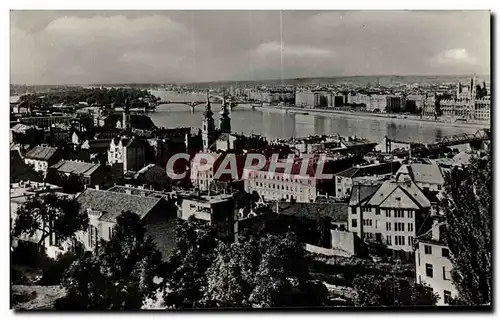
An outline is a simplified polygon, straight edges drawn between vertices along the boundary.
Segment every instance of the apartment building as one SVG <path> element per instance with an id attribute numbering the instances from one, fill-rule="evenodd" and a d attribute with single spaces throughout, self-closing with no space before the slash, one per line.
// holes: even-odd
<path id="1" fill-rule="evenodd" d="M 452 264 L 449 257 L 450 253 L 446 243 L 446 226 L 445 222 L 438 220 L 436 216 L 431 230 L 417 237 L 415 248 L 415 258 L 416 282 L 420 284 L 424 283 L 430 286 L 435 294 L 439 296 L 437 305 L 448 305 L 451 298 L 455 298 L 458 294 L 457 290 L 453 284 L 451 276 Z"/>
<path id="2" fill-rule="evenodd" d="M 349 231 L 356 233 L 362 239 L 374 239 L 384 244 L 398 256 L 407 257 L 413 252 L 413 246 L 416 236 L 430 227 L 426 222 L 426 218 L 430 213 L 431 203 L 418 186 L 413 181 L 403 182 L 386 181 L 380 185 L 353 185 L 352 193 L 349 201 L 348 218 Z"/>
<path id="3" fill-rule="evenodd" d="M 290 174 L 285 173 L 284 168 L 278 166 L 273 175 L 269 172 L 270 162 L 268 161 L 263 169 L 259 170 L 248 168 L 244 168 L 244 176 L 248 176 L 244 181 L 244 190 L 250 193 L 256 191 L 265 200 L 295 201 L 304 203 L 309 202 L 315 202 L 318 194 L 325 192 L 333 186 L 333 180 L 327 179 L 316 178 L 316 170 L 318 166 L 318 162 L 314 162 L 308 163 L 305 173 L 301 172 L 302 159 L 296 159 L 291 166 Z M 285 161 L 279 161 L 282 166 Z M 322 174 L 328 174 L 324 170 Z"/>

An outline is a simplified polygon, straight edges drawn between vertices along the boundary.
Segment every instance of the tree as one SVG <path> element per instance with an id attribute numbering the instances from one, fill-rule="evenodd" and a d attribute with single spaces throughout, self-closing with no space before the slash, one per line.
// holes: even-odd
<path id="1" fill-rule="evenodd" d="M 193 308 L 199 306 L 199 303 L 203 296 L 203 289 L 206 285 L 206 273 L 211 264 L 214 259 L 214 253 L 217 246 L 216 232 L 209 226 L 197 220 L 193 217 L 189 217 L 188 221 L 178 220 L 176 227 L 176 248 L 169 261 L 163 269 L 162 276 L 164 279 L 164 296 L 165 304 L 170 307 L 181 308 Z"/>
<path id="2" fill-rule="evenodd" d="M 427 287 L 419 284 L 411 285 L 407 279 L 395 277 L 391 275 L 382 276 L 378 275 L 365 275 L 363 276 L 357 276 L 353 281 L 353 286 L 357 294 L 354 301 L 356 306 L 405 306 L 428 305 L 435 305 L 438 297 Z"/>
<path id="3" fill-rule="evenodd" d="M 462 304 L 473 305 L 483 305 L 491 303 L 492 288 L 493 284 L 492 279 L 492 169 L 491 154 L 484 158 L 473 158 L 469 166 L 455 168 L 445 176 L 445 197 L 442 204 L 447 224 L 447 233 L 453 234 L 445 237 L 451 253 L 450 258 L 453 265 L 452 280 L 459 293 L 459 299 Z"/>
<path id="4" fill-rule="evenodd" d="M 131 310 L 137 310 L 141 308 L 143 301 L 147 298 L 155 298 L 155 292 L 157 288 L 154 278 L 157 274 L 157 270 L 161 263 L 161 255 L 150 237 L 146 235 L 146 229 L 140 222 L 140 218 L 137 214 L 130 212 L 123 212 L 117 219 L 117 223 L 113 229 L 113 237 L 108 241 L 101 240 L 93 254 L 87 254 L 74 262 L 65 274 L 62 285 L 67 290 L 67 295 L 64 304 L 71 309 L 120 310 L 126 309 Z"/>
<path id="5" fill-rule="evenodd" d="M 17 209 L 13 230 L 13 236 L 18 237 L 24 235 L 31 237 L 37 235 L 39 249 L 44 249 L 46 238 L 54 238 L 56 243 L 75 237 L 75 232 L 87 229 L 88 225 L 88 216 L 86 212 L 81 212 L 79 203 L 73 199 L 62 198 L 53 193 L 49 193 L 40 197 L 36 196 L 28 200 Z"/>
<path id="6" fill-rule="evenodd" d="M 208 307 L 273 307 L 296 306 L 319 306 L 324 305 L 328 293 L 326 287 L 320 283 L 312 282 L 309 277 L 308 266 L 303 246 L 291 232 L 284 237 L 269 234 L 259 239 L 252 237 L 246 240 L 228 245 L 221 243 L 216 251 L 215 260 L 207 271 L 207 283 L 202 304 Z"/>
<path id="7" fill-rule="evenodd" d="M 204 292 L 203 305 L 210 307 L 250 307 L 251 305 L 248 298 L 253 289 L 255 266 L 258 262 L 258 253 L 255 239 L 251 238 L 250 240 L 242 242 L 237 242 L 227 245 L 221 243 L 216 250 L 215 259 L 210 267 L 207 271 L 207 285 Z"/>

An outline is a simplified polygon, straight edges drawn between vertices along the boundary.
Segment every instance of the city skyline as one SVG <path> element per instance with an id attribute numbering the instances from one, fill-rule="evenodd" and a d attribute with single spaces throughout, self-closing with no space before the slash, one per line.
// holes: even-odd
<path id="1" fill-rule="evenodd" d="M 418 75 L 439 75 L 490 74 L 490 11 L 282 11 L 280 20 L 280 11 L 11 11 L 11 84 L 46 85 L 106 83 L 182 83 L 238 81 L 259 81 L 277 79 L 314 78 L 351 76 Z"/>

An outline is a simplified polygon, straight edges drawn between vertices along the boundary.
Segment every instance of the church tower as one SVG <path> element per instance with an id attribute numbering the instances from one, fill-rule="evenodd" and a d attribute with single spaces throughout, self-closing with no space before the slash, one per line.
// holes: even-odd
<path id="1" fill-rule="evenodd" d="M 122 115 L 122 130 L 128 130 L 130 127 L 130 107 L 128 99 L 126 99 L 123 112 Z"/>
<path id="2" fill-rule="evenodd" d="M 229 116 L 229 111 L 226 102 L 225 98 L 224 96 L 223 101 L 221 106 L 220 119 L 220 124 L 219 122 L 220 128 L 220 132 L 223 133 L 231 133 L 231 120 Z"/>
<path id="3" fill-rule="evenodd" d="M 204 113 L 203 112 L 204 117 L 202 123 L 202 132 L 203 150 L 206 151 L 209 149 L 210 145 L 214 142 L 215 126 L 214 120 L 212 116 L 213 116 L 213 113 L 211 109 L 210 100 L 210 96 L 208 92 L 207 93 L 207 101 Z"/>

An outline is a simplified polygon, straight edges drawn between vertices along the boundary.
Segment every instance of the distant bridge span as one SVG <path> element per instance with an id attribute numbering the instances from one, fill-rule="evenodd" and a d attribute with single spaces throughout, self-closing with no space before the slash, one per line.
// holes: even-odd
<path id="1" fill-rule="evenodd" d="M 434 142 L 425 144 L 423 143 L 418 143 L 411 141 L 400 141 L 392 139 L 386 138 L 386 151 L 390 152 L 392 143 L 398 143 L 407 144 L 411 146 L 423 145 L 430 150 L 434 150 L 452 146 L 465 144 L 469 144 L 474 147 L 480 146 L 483 141 L 491 140 L 491 129 L 479 129 L 476 133 L 472 134 L 459 134 L 447 136 L 438 139 Z"/>

